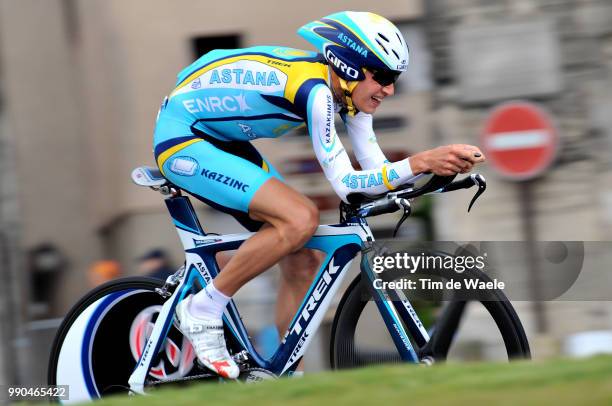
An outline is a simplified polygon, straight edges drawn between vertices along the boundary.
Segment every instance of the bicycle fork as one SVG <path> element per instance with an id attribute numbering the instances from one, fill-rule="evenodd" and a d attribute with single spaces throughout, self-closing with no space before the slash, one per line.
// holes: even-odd
<path id="1" fill-rule="evenodd" d="M 177 305 L 191 288 L 195 273 L 189 273 L 189 278 L 181 278 L 180 282 L 168 300 L 165 301 L 155 323 L 152 331 L 146 343 L 141 356 L 134 370 L 128 379 L 129 389 L 133 392 L 139 394 L 145 394 L 144 389 L 145 381 L 151 367 L 156 354 L 158 353 L 172 325 L 174 317 L 174 312 Z"/>
<path id="2" fill-rule="evenodd" d="M 374 281 L 378 279 L 377 274 L 373 272 L 368 260 L 368 254 L 372 249 L 366 249 L 362 251 L 361 266 L 362 274 L 366 277 L 365 279 L 369 285 L 367 288 L 373 292 L 373 298 L 391 337 L 403 361 L 418 363 L 420 360 L 403 325 L 402 320 L 404 321 L 416 343 L 420 347 L 424 346 L 429 340 L 429 336 L 427 332 L 414 309 L 407 298 L 392 300 L 384 290 L 374 288 Z"/>

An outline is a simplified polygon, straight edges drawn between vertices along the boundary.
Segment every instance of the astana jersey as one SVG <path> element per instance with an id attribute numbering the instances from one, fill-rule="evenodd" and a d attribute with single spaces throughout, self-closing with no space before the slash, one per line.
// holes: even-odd
<path id="1" fill-rule="evenodd" d="M 180 72 L 174 89 L 161 105 L 154 138 L 156 160 L 164 175 L 177 185 L 218 206 L 246 212 L 251 198 L 258 188 L 271 176 L 280 177 L 262 157 L 258 156 L 248 141 L 260 138 L 277 138 L 298 127 L 306 125 L 311 138 L 315 154 L 327 178 L 340 198 L 346 201 L 346 196 L 351 193 L 379 194 L 410 181 L 413 175 L 407 159 L 392 163 L 387 161 L 378 144 L 372 128 L 372 116 L 360 112 L 353 116 L 343 113 L 340 106 L 335 104 L 330 87 L 329 67 L 319 54 L 285 47 L 260 46 L 244 49 L 211 51 Z M 338 111 L 345 124 L 360 169 L 354 169 L 334 127 L 334 117 Z M 246 159 L 253 167 L 233 161 L 235 154 L 242 160 Z M 251 151 L 243 154 L 235 153 L 243 147 Z"/>

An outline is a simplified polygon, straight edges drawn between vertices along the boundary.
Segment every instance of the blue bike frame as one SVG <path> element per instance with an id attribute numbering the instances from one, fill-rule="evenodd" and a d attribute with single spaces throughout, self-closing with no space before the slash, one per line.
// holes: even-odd
<path id="1" fill-rule="evenodd" d="M 265 359 L 258 354 L 250 340 L 237 308 L 231 300 L 224 314 L 224 321 L 238 344 L 248 353 L 251 361 L 258 366 L 279 375 L 289 375 L 294 371 L 313 338 L 333 298 L 356 255 L 362 252 L 361 271 L 371 284 L 377 277 L 370 267 L 366 256 L 374 239 L 365 218 L 353 217 L 340 224 L 320 226 L 305 247 L 325 252 L 326 256 L 296 314 L 290 324 L 279 347 L 270 359 Z M 144 393 L 145 380 L 173 322 L 175 306 L 192 291 L 195 285 L 205 286 L 220 272 L 214 256 L 217 252 L 236 249 L 253 234 L 208 235 L 201 226 L 189 199 L 184 196 L 168 197 L 165 201 L 184 248 L 186 257 L 184 273 L 170 298 L 164 304 L 135 369 L 129 379 L 130 389 L 138 393 Z M 375 290 L 377 307 L 400 355 L 407 362 L 419 362 L 418 357 L 404 327 L 405 325 L 418 346 L 422 346 L 429 341 L 429 336 L 408 300 L 386 298 L 381 290 Z"/>

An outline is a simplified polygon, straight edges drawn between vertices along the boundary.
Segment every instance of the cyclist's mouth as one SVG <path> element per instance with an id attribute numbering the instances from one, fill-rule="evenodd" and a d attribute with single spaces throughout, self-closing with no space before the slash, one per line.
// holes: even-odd
<path id="1" fill-rule="evenodd" d="M 383 98 L 381 97 L 373 96 L 371 98 L 372 102 L 376 108 L 378 106 L 382 103 Z"/>

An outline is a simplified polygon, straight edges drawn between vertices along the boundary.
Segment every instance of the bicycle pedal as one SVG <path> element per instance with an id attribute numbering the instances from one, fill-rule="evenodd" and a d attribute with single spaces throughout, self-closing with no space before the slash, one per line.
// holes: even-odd
<path id="1" fill-rule="evenodd" d="M 246 351 L 244 350 L 232 355 L 232 357 L 234 360 L 238 365 L 247 363 L 249 359 L 249 353 Z"/>

